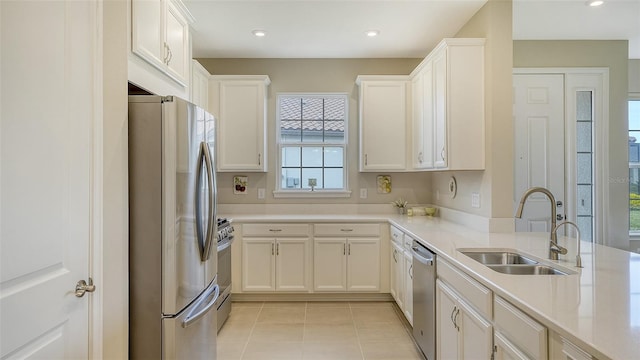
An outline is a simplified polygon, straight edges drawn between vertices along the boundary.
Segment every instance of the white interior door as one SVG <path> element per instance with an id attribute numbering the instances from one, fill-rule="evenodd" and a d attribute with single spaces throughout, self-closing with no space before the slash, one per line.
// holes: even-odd
<path id="1" fill-rule="evenodd" d="M 95 59 L 96 55 L 98 6 L 95 1 L 0 1 L 1 56 L 0 157 L 0 259 L 1 263 L 0 286 L 0 355 L 1 359 L 22 358 L 68 359 L 89 357 L 88 325 L 89 295 L 75 297 L 75 284 L 89 276 L 89 247 L 92 211 L 92 126 L 95 116 Z"/>
<path id="2" fill-rule="evenodd" d="M 543 187 L 549 189 L 554 195 L 557 201 L 564 203 L 565 192 L 564 101 L 564 77 L 560 74 L 551 75 L 539 74 L 513 74 L 514 94 L 515 162 L 514 213 L 522 195 L 529 187 Z M 541 232 L 550 231 L 550 220 L 551 214 L 549 200 L 544 194 L 536 193 L 529 197 L 525 206 L 522 219 L 516 219 L 516 231 L 532 231 Z M 559 215 L 564 216 L 564 207 L 554 204 Z"/>

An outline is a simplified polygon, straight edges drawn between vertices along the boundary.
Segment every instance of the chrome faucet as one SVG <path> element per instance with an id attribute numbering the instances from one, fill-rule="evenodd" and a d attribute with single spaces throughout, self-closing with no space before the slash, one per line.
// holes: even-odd
<path id="1" fill-rule="evenodd" d="M 552 231 L 553 235 L 554 234 L 558 231 L 556 230 L 563 225 L 569 225 L 573 226 L 576 230 L 577 236 L 577 248 L 576 263 L 576 267 L 580 268 L 584 267 L 582 265 L 581 257 L 580 244 L 580 231 L 578 227 L 575 223 L 569 221 L 565 221 L 558 224 L 556 226 Z M 565 251 L 563 254 L 567 253 L 566 252 L 566 248 Z"/>
<path id="2" fill-rule="evenodd" d="M 515 216 L 517 218 L 522 218 L 522 214 L 525 202 L 530 195 L 534 193 L 542 193 L 546 195 L 549 199 L 551 203 L 551 227 L 550 238 L 549 259 L 554 260 L 558 260 L 558 253 L 562 254 L 566 254 L 567 249 L 560 246 L 557 242 L 557 236 L 556 231 L 552 230 L 556 228 L 556 220 L 557 216 L 556 211 L 556 201 L 554 196 L 548 189 L 540 187 L 533 187 L 526 190 L 521 199 L 517 210 Z"/>

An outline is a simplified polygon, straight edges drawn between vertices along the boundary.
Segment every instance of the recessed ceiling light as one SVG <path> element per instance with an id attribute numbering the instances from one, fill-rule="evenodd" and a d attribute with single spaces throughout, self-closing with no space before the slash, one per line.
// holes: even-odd
<path id="1" fill-rule="evenodd" d="M 599 6 L 604 4 L 604 1 L 602 0 L 590 0 L 586 2 L 587 5 L 593 7 Z"/>
<path id="2" fill-rule="evenodd" d="M 253 30 L 252 33 L 257 37 L 262 37 L 266 36 L 266 32 L 263 30 Z"/>
<path id="3" fill-rule="evenodd" d="M 368 37 L 373 37 L 378 36 L 380 32 L 378 31 L 380 30 L 369 30 L 365 32 Z"/>

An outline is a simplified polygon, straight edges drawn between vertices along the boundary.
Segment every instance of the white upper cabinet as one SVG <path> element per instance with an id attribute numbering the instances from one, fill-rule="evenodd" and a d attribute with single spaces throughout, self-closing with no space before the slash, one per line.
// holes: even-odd
<path id="1" fill-rule="evenodd" d="M 270 83 L 269 77 L 265 75 L 250 75 L 244 76 L 222 75 L 212 75 L 209 81 L 209 108 L 218 120 L 218 151 L 217 156 L 218 172 L 231 171 L 266 172 L 267 168 L 266 114 L 267 104 L 267 88 Z"/>
<path id="2" fill-rule="evenodd" d="M 485 168 L 484 97 L 484 39 L 453 38 L 443 40 L 411 74 L 412 85 L 413 165 L 414 170 L 481 170 Z"/>
<path id="3" fill-rule="evenodd" d="M 360 86 L 359 103 L 359 119 L 360 153 L 359 168 L 360 172 L 373 171 L 407 171 L 407 146 L 410 142 L 407 135 L 407 127 L 410 102 L 410 91 L 411 83 L 408 76 L 358 76 L 356 83 Z"/>
<path id="4" fill-rule="evenodd" d="M 484 117 L 485 113 L 484 98 L 484 39 L 445 39 L 434 51 L 433 63 L 434 93 L 435 153 L 435 167 L 450 170 L 482 170 L 485 166 L 485 144 Z"/>
<path id="5" fill-rule="evenodd" d="M 432 169 L 434 166 L 434 143 L 433 136 L 434 132 L 433 89 L 433 71 L 430 59 L 417 73 L 412 79 L 412 102 L 413 108 L 412 115 L 413 149 L 412 156 L 414 169 Z"/>
<path id="6" fill-rule="evenodd" d="M 193 22 L 193 18 L 184 5 L 178 0 L 132 0 L 132 52 L 183 86 L 187 86 L 190 73 L 190 55 L 189 24 Z"/>
<path id="7" fill-rule="evenodd" d="M 191 102 L 208 111 L 211 112 L 208 105 L 209 105 L 208 95 L 209 81 L 210 73 L 196 60 L 192 60 L 190 93 Z"/>

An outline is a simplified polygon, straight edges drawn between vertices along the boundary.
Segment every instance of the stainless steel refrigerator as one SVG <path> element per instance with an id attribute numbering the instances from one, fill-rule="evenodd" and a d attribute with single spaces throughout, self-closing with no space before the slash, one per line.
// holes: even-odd
<path id="1" fill-rule="evenodd" d="M 130 301 L 129 354 L 131 359 L 215 359 L 217 324 L 215 303 L 219 294 L 219 288 L 216 282 L 217 267 L 215 141 L 215 118 L 195 105 L 176 97 L 136 95 L 129 97 L 129 213 L 130 226 L 129 247 L 129 289 Z"/>

